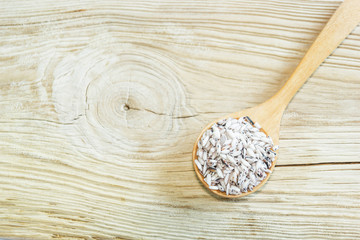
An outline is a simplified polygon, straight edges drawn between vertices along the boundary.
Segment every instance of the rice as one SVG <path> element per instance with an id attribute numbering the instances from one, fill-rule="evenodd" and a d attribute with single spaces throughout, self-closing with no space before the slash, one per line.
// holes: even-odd
<path id="1" fill-rule="evenodd" d="M 267 175 L 271 173 L 270 168 L 275 159 L 278 146 L 274 146 L 272 139 L 262 131 L 260 124 L 253 122 L 248 116 L 237 119 L 230 118 L 221 120 L 216 123 L 202 135 L 198 143 L 198 147 L 196 155 L 195 163 L 208 186 L 212 190 L 217 190 L 224 192 L 228 195 L 236 195 L 251 191 L 265 179 Z"/>

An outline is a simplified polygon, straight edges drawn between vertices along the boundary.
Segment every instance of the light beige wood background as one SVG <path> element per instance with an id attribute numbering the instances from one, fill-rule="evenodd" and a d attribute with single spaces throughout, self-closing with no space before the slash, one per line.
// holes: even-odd
<path id="1" fill-rule="evenodd" d="M 233 200 L 223 200 L 212 195 L 200 184 L 193 171 L 191 159 L 192 145 L 200 131 L 208 122 L 222 115 L 261 103 L 277 91 L 340 3 L 336 1 L 292 1 L 288 0 L 252 1 L 167 1 L 95 0 L 73 1 L 26 1 L 0 0 L 0 237 L 14 239 L 271 239 L 360 239 L 360 26 L 356 29 L 313 75 L 291 102 L 282 120 L 278 164 L 271 178 L 261 190 L 247 197 Z"/>

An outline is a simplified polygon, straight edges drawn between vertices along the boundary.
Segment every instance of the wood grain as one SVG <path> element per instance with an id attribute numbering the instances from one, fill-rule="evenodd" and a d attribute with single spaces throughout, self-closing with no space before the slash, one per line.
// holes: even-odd
<path id="1" fill-rule="evenodd" d="M 191 161 L 192 146 L 202 127 L 217 117 L 261 103 L 278 91 L 341 2 L 337 1 L 168 1 L 30 1 L 2 1 L 0 7 L 0 238 L 21 239 L 224 239 L 355 239 L 360 237 L 360 185 L 358 178 L 360 171 L 360 30 L 359 25 L 320 67 L 296 95 L 286 110 L 281 123 L 279 158 L 274 172 L 262 190 L 238 200 L 224 200 L 211 195 L 196 178 Z"/>

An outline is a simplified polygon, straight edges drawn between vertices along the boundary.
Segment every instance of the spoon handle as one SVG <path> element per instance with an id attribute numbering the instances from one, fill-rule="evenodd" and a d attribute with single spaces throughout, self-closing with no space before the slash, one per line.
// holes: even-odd
<path id="1" fill-rule="evenodd" d="M 357 25 L 360 21 L 360 0 L 345 0 L 338 8 L 332 16 L 318 36 L 300 62 L 293 73 L 284 85 L 272 98 L 283 105 L 283 111 L 293 97 L 300 88 L 319 66 L 337 47 L 351 32 Z"/>

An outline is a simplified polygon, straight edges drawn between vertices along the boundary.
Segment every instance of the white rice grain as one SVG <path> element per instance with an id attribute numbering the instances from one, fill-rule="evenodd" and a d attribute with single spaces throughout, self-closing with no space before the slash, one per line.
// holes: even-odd
<path id="1" fill-rule="evenodd" d="M 271 173 L 270 169 L 275 159 L 278 146 L 274 146 L 272 139 L 263 132 L 260 124 L 252 122 L 248 117 L 237 119 L 228 118 L 217 122 L 201 136 L 196 154 L 197 158 L 195 164 L 204 177 L 204 180 L 212 190 L 218 190 L 230 194 L 239 194 L 250 191 L 263 181 L 267 175 Z"/>

